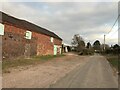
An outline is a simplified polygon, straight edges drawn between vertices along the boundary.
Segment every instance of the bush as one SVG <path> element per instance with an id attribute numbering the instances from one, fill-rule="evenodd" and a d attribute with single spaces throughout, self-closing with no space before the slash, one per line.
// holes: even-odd
<path id="1" fill-rule="evenodd" d="M 93 55 L 94 54 L 94 50 L 90 49 L 83 49 L 82 51 L 77 54 L 82 55 Z"/>

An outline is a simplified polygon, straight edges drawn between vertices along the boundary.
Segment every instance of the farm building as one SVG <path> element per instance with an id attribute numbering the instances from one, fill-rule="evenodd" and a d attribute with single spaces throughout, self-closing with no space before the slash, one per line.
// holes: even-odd
<path id="1" fill-rule="evenodd" d="M 62 45 L 62 52 L 66 53 L 71 51 L 72 46 L 68 44 L 64 43 Z"/>
<path id="2" fill-rule="evenodd" d="M 14 58 L 22 56 L 26 56 L 27 57 L 35 55 L 54 55 L 61 54 L 62 44 L 62 40 L 59 36 L 52 32 L 47 30 L 47 29 L 40 27 L 34 24 L 24 20 L 18 19 L 14 17 L 9 15 L 2 12 L 0 12 L 1 17 L 2 16 L 0 20 L 0 35 L 2 35 L 2 54 L 3 58 Z"/>

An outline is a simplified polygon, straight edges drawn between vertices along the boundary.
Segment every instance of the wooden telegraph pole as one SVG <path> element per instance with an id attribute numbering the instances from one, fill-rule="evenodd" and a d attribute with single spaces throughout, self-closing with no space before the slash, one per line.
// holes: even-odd
<path id="1" fill-rule="evenodd" d="M 104 36 L 104 48 L 103 48 L 105 52 L 105 34 Z"/>

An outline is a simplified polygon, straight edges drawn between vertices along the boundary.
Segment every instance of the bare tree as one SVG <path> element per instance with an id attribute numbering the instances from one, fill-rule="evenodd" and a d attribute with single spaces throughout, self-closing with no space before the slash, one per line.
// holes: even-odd
<path id="1" fill-rule="evenodd" d="M 82 51 L 85 47 L 85 43 L 83 39 L 79 34 L 75 34 L 73 37 L 71 45 L 72 43 L 72 45 L 76 50 L 77 51 Z"/>

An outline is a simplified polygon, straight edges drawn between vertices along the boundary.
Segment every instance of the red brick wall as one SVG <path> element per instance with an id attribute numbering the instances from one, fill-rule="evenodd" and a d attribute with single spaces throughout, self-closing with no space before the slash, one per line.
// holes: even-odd
<path id="1" fill-rule="evenodd" d="M 62 46 L 62 41 L 55 38 L 54 39 L 54 45 L 58 45 Z"/>
<path id="2" fill-rule="evenodd" d="M 53 56 L 54 52 L 54 48 L 53 46 L 54 44 L 56 45 L 60 45 L 60 46 L 62 45 L 62 41 L 54 38 L 54 42 L 52 43 L 50 39 L 51 37 L 46 35 L 34 32 L 32 32 L 32 38 L 31 40 L 27 40 L 24 38 L 25 34 L 25 32 L 28 30 L 24 30 L 20 28 L 10 25 L 6 24 L 4 24 L 5 26 L 5 35 L 2 37 L 3 41 L 3 50 L 2 52 L 4 57 L 7 58 L 15 57 L 24 56 L 25 54 L 25 46 L 26 44 L 30 44 L 31 48 L 30 51 L 30 55 L 45 55 L 52 54 Z"/>
<path id="3" fill-rule="evenodd" d="M 5 35 L 1 38 L 3 39 L 2 42 L 3 40 L 2 44 L 2 48 L 3 50 L 2 51 L 3 57 L 8 58 L 13 58 L 17 57 L 24 56 L 25 52 L 25 47 L 26 43 L 30 43 L 31 47 L 31 50 L 30 55 L 36 55 L 37 51 L 36 53 L 37 41 L 36 43 L 37 39 L 36 38 L 32 38 L 32 40 L 30 41 L 25 39 L 24 36 L 26 31 L 22 29 L 12 26 L 13 25 L 4 24 L 5 26 Z"/>
<path id="4" fill-rule="evenodd" d="M 50 36 L 49 36 L 42 34 L 38 33 L 40 34 L 33 32 L 33 37 L 37 37 L 38 38 L 37 43 L 37 55 L 45 55 L 52 54 L 53 56 L 53 44 L 50 40 Z"/>

